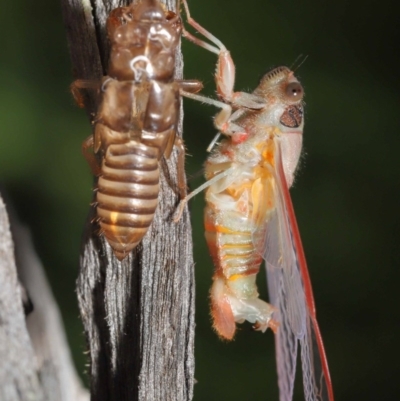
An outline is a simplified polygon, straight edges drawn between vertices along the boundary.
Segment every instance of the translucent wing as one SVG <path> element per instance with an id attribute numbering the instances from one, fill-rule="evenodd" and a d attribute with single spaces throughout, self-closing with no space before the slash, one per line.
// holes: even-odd
<path id="1" fill-rule="evenodd" d="M 280 323 L 276 337 L 276 354 L 278 374 L 278 382 L 280 390 L 280 401 L 292 401 L 295 376 L 298 343 L 300 343 L 304 393 L 306 401 L 333 401 L 333 392 L 324 348 L 316 319 L 313 295 L 303 250 L 292 205 L 283 170 L 279 140 L 275 138 L 275 168 L 271 165 L 270 174 L 264 187 L 269 189 L 267 196 L 267 202 L 271 206 L 266 214 L 267 218 L 266 224 L 258 224 L 253 236 L 253 240 L 266 261 L 268 284 L 271 304 L 278 309 L 273 318 Z"/>

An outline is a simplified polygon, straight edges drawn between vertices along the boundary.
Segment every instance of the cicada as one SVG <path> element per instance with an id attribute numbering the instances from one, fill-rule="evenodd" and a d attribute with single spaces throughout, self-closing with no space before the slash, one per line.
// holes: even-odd
<path id="1" fill-rule="evenodd" d="M 305 257 L 289 192 L 301 153 L 304 122 L 303 88 L 291 69 L 284 67 L 276 68 L 264 75 L 256 89 L 252 93 L 234 92 L 235 68 L 229 52 L 221 42 L 190 17 L 186 1 L 184 0 L 189 23 L 214 44 L 209 44 L 184 31 L 184 35 L 197 44 L 219 55 L 216 76 L 217 92 L 221 101 L 206 98 L 194 94 L 191 98 L 221 107 L 222 111 L 215 118 L 215 125 L 225 137 L 212 151 L 205 164 L 207 182 L 191 193 L 181 204 L 185 204 L 191 197 L 205 189 L 206 205 L 204 216 L 206 240 L 215 266 L 215 271 L 210 295 L 213 326 L 220 337 L 229 341 L 234 337 L 237 323 L 250 322 L 256 330 L 265 331 L 269 326 L 275 333 L 277 367 L 281 401 L 292 401 L 296 369 L 297 350 L 300 343 L 305 400 L 310 401 L 333 401 L 334 397 L 325 351 L 317 321 L 313 294 Z M 266 264 L 270 304 L 259 298 L 256 282 L 256 276 L 264 259 Z"/>
<path id="2" fill-rule="evenodd" d="M 163 156 L 169 159 L 174 145 L 180 150 L 178 163 L 179 189 L 182 197 L 187 193 L 184 175 L 184 149 L 181 139 L 176 136 L 180 105 L 180 91 L 198 92 L 203 85 L 197 80 L 187 81 L 174 79 L 176 54 L 181 35 L 182 25 L 180 17 L 172 11 L 168 11 L 156 0 L 143 0 L 143 2 L 112 10 L 107 20 L 107 31 L 111 46 L 111 50 L 107 72 L 101 83 L 101 102 L 94 120 L 94 132 L 83 144 L 83 151 L 94 173 L 99 177 L 95 203 L 98 222 L 100 226 L 100 233 L 104 235 L 119 260 L 124 259 L 132 249 L 136 247 L 146 233 L 153 219 L 158 202 L 159 192 L 159 161 Z M 93 87 L 97 83 L 78 79 L 71 88 L 80 102 L 79 89 Z M 88 150 L 93 149 L 94 154 Z"/>

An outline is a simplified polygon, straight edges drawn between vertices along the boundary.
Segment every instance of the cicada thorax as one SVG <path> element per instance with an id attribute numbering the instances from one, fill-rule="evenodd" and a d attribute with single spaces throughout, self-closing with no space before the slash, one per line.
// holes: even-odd
<path id="1" fill-rule="evenodd" d="M 148 0 L 136 5 L 118 8 L 111 13 L 107 24 L 111 45 L 111 53 L 108 71 L 108 76 L 104 78 L 102 86 L 102 100 L 95 120 L 94 135 L 94 152 L 100 157 L 101 166 L 96 195 L 96 204 L 98 219 L 101 230 L 118 259 L 122 260 L 140 242 L 152 222 L 158 201 L 159 189 L 159 161 L 163 154 L 168 158 L 174 143 L 179 110 L 179 86 L 173 79 L 176 48 L 179 42 L 180 28 L 179 19 L 170 19 L 171 13 L 166 13 L 157 1 Z"/>

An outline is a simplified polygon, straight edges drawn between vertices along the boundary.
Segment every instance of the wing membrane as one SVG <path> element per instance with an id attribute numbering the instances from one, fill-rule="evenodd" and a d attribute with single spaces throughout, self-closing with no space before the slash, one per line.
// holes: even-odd
<path id="1" fill-rule="evenodd" d="M 305 401 L 333 401 L 333 393 L 324 349 L 315 314 L 314 301 L 306 264 L 288 189 L 286 183 L 282 165 L 281 154 L 279 139 L 275 139 L 275 166 L 270 167 L 271 176 L 264 179 L 271 181 L 265 184 L 270 190 L 268 203 L 274 206 L 266 213 L 267 219 L 266 224 L 258 225 L 253 235 L 253 240 L 266 262 L 270 301 L 278 310 L 274 317 L 280 324 L 276 338 L 276 354 L 278 374 L 278 382 L 280 390 L 280 401 L 291 401 L 293 396 L 298 343 L 301 347 L 301 360 Z"/>

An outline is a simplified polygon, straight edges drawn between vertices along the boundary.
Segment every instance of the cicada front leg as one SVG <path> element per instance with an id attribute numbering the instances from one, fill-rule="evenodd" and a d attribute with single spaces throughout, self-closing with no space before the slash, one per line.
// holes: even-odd
<path id="1" fill-rule="evenodd" d="M 188 23 L 213 44 L 212 45 L 196 37 L 183 28 L 182 35 L 197 45 L 205 49 L 218 55 L 215 78 L 217 93 L 223 103 L 218 105 L 222 110 L 217 115 L 214 120 L 214 124 L 218 130 L 227 135 L 231 135 L 243 131 L 243 129 L 232 123 L 232 107 L 258 110 L 263 108 L 266 104 L 265 99 L 257 95 L 244 92 L 234 92 L 235 74 L 235 66 L 229 51 L 222 42 L 191 17 L 188 5 L 186 0 L 182 0 L 185 8 Z M 192 98 L 207 103 L 216 105 L 216 103 L 193 97 Z"/>

